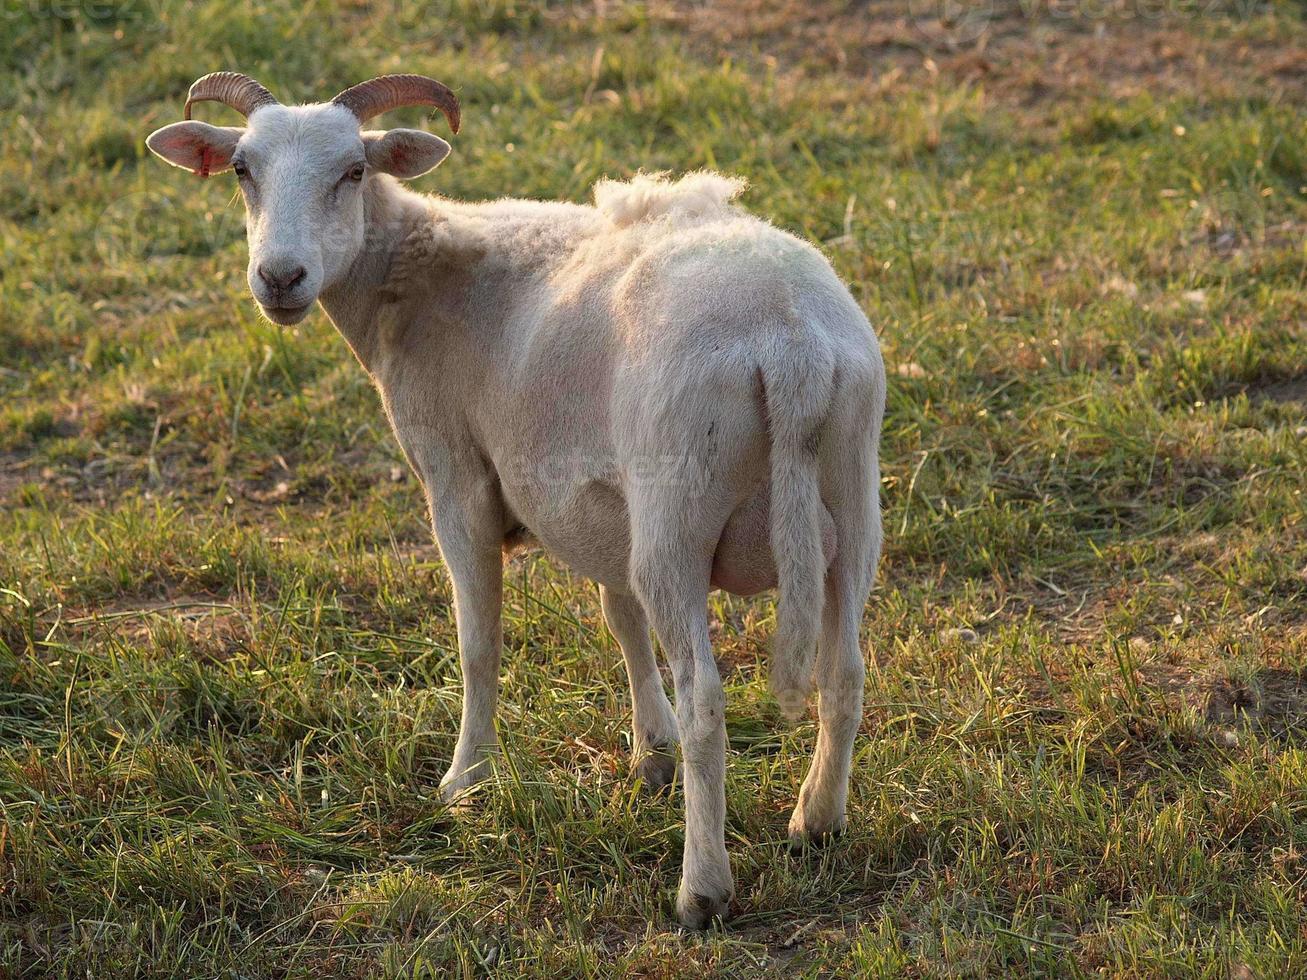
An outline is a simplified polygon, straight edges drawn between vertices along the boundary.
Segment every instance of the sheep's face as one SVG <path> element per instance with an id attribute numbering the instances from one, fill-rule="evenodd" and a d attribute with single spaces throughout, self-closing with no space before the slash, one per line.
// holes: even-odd
<path id="1" fill-rule="evenodd" d="M 246 281 L 266 317 L 287 326 L 301 320 L 322 291 L 343 279 L 366 245 L 364 185 L 375 174 L 384 173 L 403 178 L 418 176 L 439 164 L 449 152 L 449 143 L 427 132 L 399 129 L 386 132 L 361 132 L 357 117 L 341 105 L 328 103 L 297 107 L 268 105 L 253 111 L 245 128 L 216 127 L 194 121 L 177 123 L 154 132 L 146 141 L 151 150 L 169 162 L 204 176 L 232 170 L 237 177 L 246 208 L 249 258 Z"/>

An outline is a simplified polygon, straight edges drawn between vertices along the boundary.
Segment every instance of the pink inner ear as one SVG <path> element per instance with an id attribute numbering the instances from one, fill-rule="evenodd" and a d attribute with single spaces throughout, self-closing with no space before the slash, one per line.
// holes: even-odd
<path id="1" fill-rule="evenodd" d="M 181 122 L 163 128 L 150 135 L 147 142 L 152 151 L 169 162 L 198 176 L 206 178 L 227 169 L 242 131 L 230 128 L 212 127 L 196 122 Z"/>

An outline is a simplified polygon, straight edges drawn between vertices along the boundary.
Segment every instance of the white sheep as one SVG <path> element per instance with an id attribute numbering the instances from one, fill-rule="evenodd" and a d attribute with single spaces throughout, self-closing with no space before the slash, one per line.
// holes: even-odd
<path id="1" fill-rule="evenodd" d="M 632 692 L 637 775 L 652 787 L 674 779 L 676 742 L 683 756 L 686 830 L 678 915 L 691 928 L 726 915 L 734 887 L 724 842 L 725 701 L 708 631 L 707 594 L 715 586 L 746 595 L 780 584 L 776 636 L 769 666 L 772 688 L 788 714 L 799 712 L 814 686 L 819 693 L 820 737 L 789 826 L 795 840 L 824 836 L 843 827 L 853 740 L 861 719 L 864 670 L 858 631 L 879 556 L 878 447 L 886 382 L 876 337 L 862 312 L 818 250 L 732 205 L 743 184 L 705 171 L 671 182 L 656 176 L 597 185 L 594 206 L 514 200 L 469 204 L 409 192 L 392 178 L 413 178 L 439 165 L 451 147 L 436 135 L 414 130 L 361 131 L 361 123 L 401 105 L 437 105 L 457 132 L 459 105 L 449 88 L 421 76 L 386 76 L 352 87 L 329 103 L 287 107 L 247 76 L 222 71 L 196 81 L 186 101 L 218 100 L 248 116 L 245 129 L 182 121 L 150 134 L 148 147 L 168 162 L 205 176 L 235 169 L 247 209 L 250 290 L 271 321 L 293 325 L 317 299 L 375 383 L 397 438 L 425 488 L 436 538 L 452 580 L 464 690 L 460 732 L 442 791 L 453 800 L 486 774 L 492 749 L 501 651 L 502 552 L 529 538 L 598 583 L 605 619 L 623 651 Z M 651 644 L 651 623 L 672 668 L 677 710 L 668 703 Z"/>

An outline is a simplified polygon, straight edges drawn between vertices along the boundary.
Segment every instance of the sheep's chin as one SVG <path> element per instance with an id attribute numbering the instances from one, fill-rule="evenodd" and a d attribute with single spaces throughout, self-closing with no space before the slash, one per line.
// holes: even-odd
<path id="1" fill-rule="evenodd" d="M 262 312 L 265 317 L 274 323 L 285 326 L 295 325 L 304 319 L 313 304 L 311 302 L 300 307 L 286 308 L 278 308 L 270 307 L 259 304 Z"/>

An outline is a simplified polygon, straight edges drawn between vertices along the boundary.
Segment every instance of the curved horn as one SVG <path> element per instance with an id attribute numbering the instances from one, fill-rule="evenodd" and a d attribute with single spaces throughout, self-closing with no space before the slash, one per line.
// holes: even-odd
<path id="1" fill-rule="evenodd" d="M 404 106 L 427 105 L 441 109 L 446 117 L 453 132 L 458 133 L 460 126 L 460 109 L 457 97 L 447 86 L 433 79 L 421 75 L 401 74 L 381 76 L 355 85 L 339 93 L 332 101 L 349 109 L 362 123 L 389 110 Z"/>
<path id="2" fill-rule="evenodd" d="M 267 88 L 255 80 L 241 73 L 226 71 L 220 71 L 203 76 L 190 87 L 184 110 L 184 119 L 190 120 L 192 103 L 203 101 L 217 101 L 225 104 L 247 117 L 257 109 L 269 105 L 278 105 L 278 101 Z"/>

